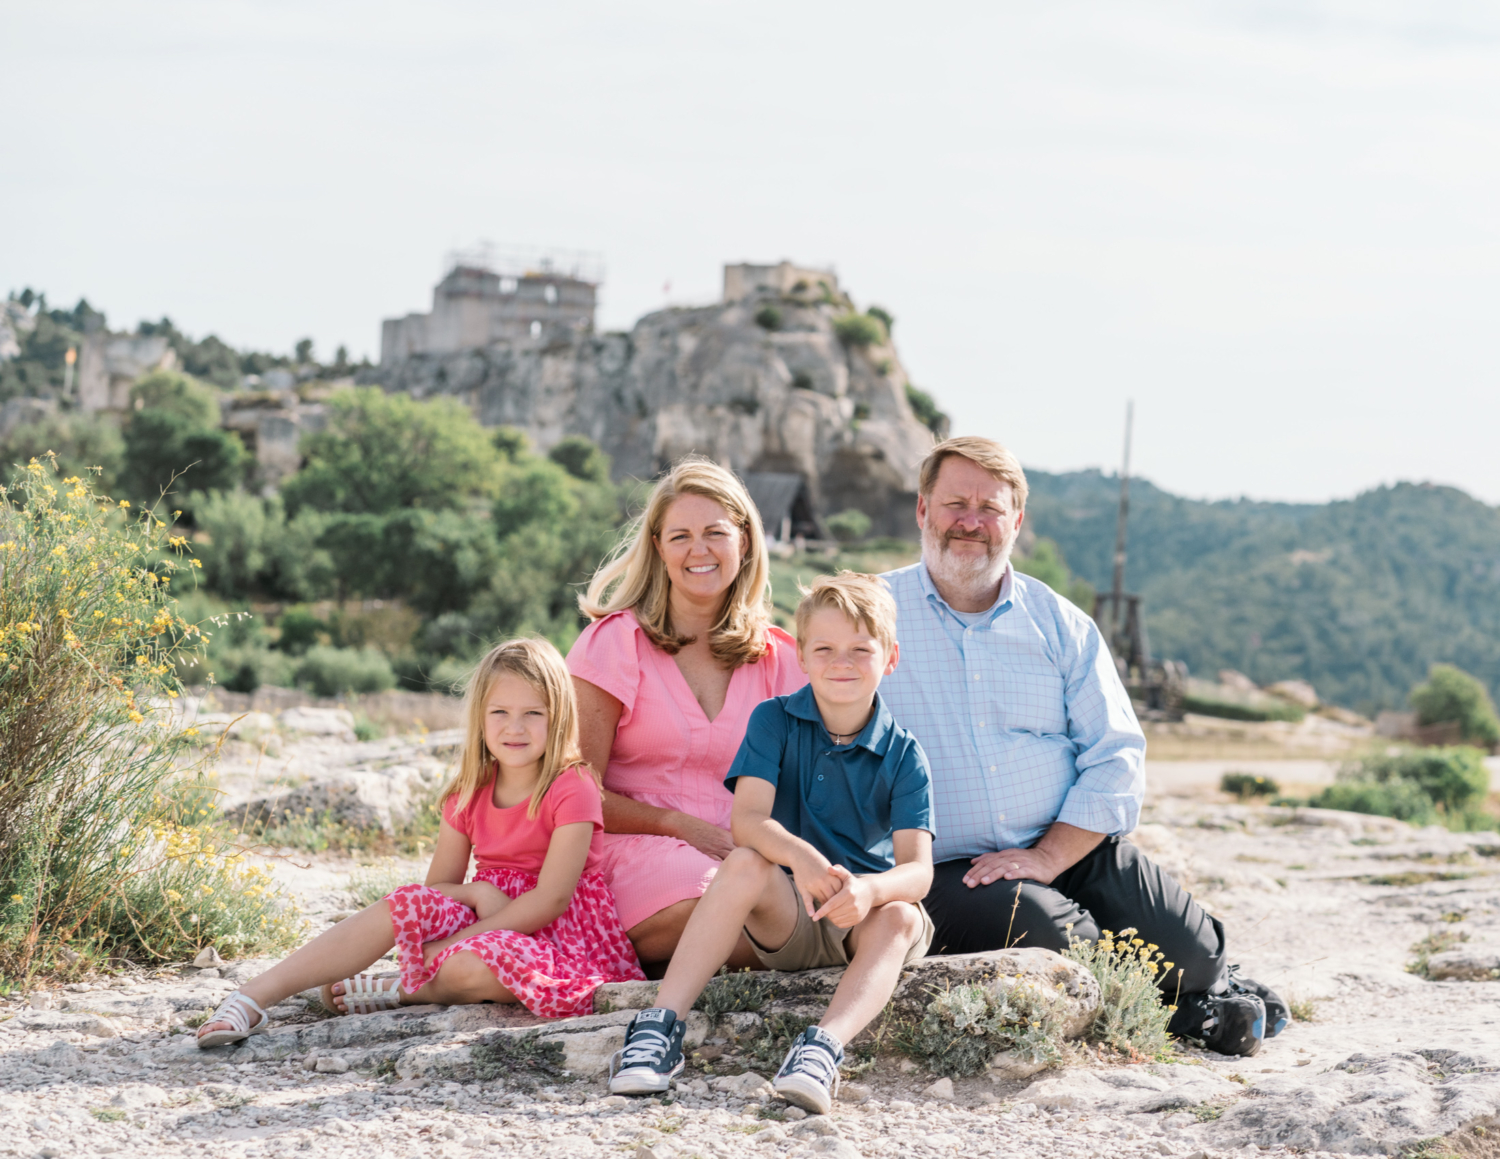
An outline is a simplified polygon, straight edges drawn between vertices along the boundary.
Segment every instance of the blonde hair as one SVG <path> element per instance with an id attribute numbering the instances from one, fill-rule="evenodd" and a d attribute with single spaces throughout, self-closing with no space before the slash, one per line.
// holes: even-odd
<path id="1" fill-rule="evenodd" d="M 539 777 L 528 804 L 527 819 L 535 819 L 545 794 L 563 771 L 579 766 L 598 780 L 597 775 L 582 759 L 579 747 L 576 702 L 571 678 L 561 653 L 546 639 L 514 639 L 496 646 L 476 665 L 465 690 L 463 710 L 466 734 L 457 774 L 443 790 L 440 799 L 457 796 L 459 809 L 463 809 L 489 780 L 496 757 L 488 750 L 484 734 L 485 707 L 496 679 L 506 674 L 523 679 L 544 698 L 548 713 L 547 740 Z"/>
<path id="2" fill-rule="evenodd" d="M 700 495 L 722 505 L 742 534 L 743 552 L 741 565 L 725 595 L 722 611 L 709 632 L 710 651 L 717 661 L 732 668 L 760 659 L 768 650 L 767 630 L 771 622 L 769 602 L 769 560 L 760 515 L 742 482 L 731 471 L 701 456 L 690 456 L 678 462 L 654 487 L 643 514 L 635 521 L 617 552 L 598 569 L 578 607 L 594 621 L 619 610 L 631 609 L 647 637 L 670 655 L 695 640 L 676 632 L 670 621 L 670 579 L 656 545 L 670 505 L 682 495 Z"/>
<path id="3" fill-rule="evenodd" d="M 795 614 L 795 629 L 799 648 L 804 644 L 809 619 L 819 611 L 831 608 L 841 613 L 853 624 L 866 630 L 879 641 L 889 654 L 896 641 L 897 608 L 893 597 L 884 582 L 876 576 L 844 570 L 834 575 L 824 575 L 815 580 L 810 588 L 802 588 L 802 597 Z"/>
<path id="4" fill-rule="evenodd" d="M 1015 455 L 1002 445 L 991 439 L 975 436 L 961 436 L 945 440 L 934 446 L 922 463 L 919 472 L 919 493 L 925 497 L 930 497 L 942 464 L 948 458 L 955 455 L 969 460 L 988 472 L 992 477 L 1011 486 L 1019 509 L 1024 510 L 1029 491 L 1024 471 Z"/>

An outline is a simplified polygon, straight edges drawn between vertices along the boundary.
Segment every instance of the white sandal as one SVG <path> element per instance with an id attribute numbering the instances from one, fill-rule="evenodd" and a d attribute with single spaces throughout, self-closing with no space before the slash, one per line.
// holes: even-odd
<path id="1" fill-rule="evenodd" d="M 399 974 L 380 974 L 376 975 L 360 973 L 342 981 L 345 991 L 341 996 L 345 1002 L 345 1013 L 364 1014 L 394 1009 L 400 1006 Z M 388 979 L 394 983 L 388 987 L 378 985 Z"/>
<path id="2" fill-rule="evenodd" d="M 260 1005 L 241 991 L 236 990 L 227 997 L 203 1025 L 210 1025 L 217 1022 L 228 1022 L 231 1028 L 227 1030 L 199 1031 L 196 1042 L 198 1047 L 202 1049 L 238 1042 L 253 1034 L 258 1034 L 266 1029 L 269 1021 L 268 1014 Z M 253 1025 L 250 1020 L 252 1013 L 259 1015 L 259 1020 Z"/>

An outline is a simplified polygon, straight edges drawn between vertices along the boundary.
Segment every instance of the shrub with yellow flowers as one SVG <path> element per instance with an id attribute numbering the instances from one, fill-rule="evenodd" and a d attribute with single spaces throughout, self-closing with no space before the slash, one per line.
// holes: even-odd
<path id="1" fill-rule="evenodd" d="M 107 955 L 140 959 L 173 958 L 222 934 L 187 936 L 194 928 L 219 930 L 243 950 L 287 944 L 290 922 L 265 878 L 209 839 L 204 809 L 183 821 L 181 798 L 195 758 L 193 732 L 174 709 L 182 690 L 174 669 L 179 655 L 201 647 L 202 631 L 178 616 L 170 586 L 195 568 L 184 539 L 154 513 L 104 499 L 79 477 L 60 478 L 52 462 L 30 461 L 9 488 L 0 489 L 0 974 L 16 978 Z"/>
<path id="2" fill-rule="evenodd" d="M 1167 1026 L 1176 1007 L 1163 1001 L 1163 988 L 1170 990 L 1173 979 L 1180 976 L 1155 944 L 1145 942 L 1132 927 L 1115 934 L 1105 929 L 1097 941 L 1087 941 L 1071 936 L 1064 955 L 1088 968 L 1100 985 L 1102 1005 L 1086 1037 L 1135 1061 L 1164 1060 L 1174 1053 Z"/>

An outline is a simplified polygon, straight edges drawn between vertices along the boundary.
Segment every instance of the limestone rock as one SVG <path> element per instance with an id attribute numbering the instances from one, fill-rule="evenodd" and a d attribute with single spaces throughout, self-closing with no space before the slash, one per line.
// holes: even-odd
<path id="1" fill-rule="evenodd" d="M 376 768 L 331 768 L 323 777 L 291 790 L 249 800 L 224 810 L 225 819 L 239 826 L 267 826 L 305 817 L 328 818 L 353 829 L 392 831 L 395 825 L 408 820 L 433 786 L 432 770 L 412 765 L 397 764 Z"/>
<path id="2" fill-rule="evenodd" d="M 200 968 L 216 968 L 224 964 L 224 960 L 214 946 L 208 946 L 198 952 L 193 961 L 194 966 Z"/>
<path id="3" fill-rule="evenodd" d="M 955 1092 L 951 1078 L 943 1077 L 934 1082 L 923 1090 L 923 1095 L 932 1100 L 949 1102 L 953 1101 Z"/>
<path id="4" fill-rule="evenodd" d="M 350 741 L 355 739 L 353 714 L 343 709 L 301 706 L 288 709 L 279 714 L 278 721 L 281 726 L 290 731 L 319 736 L 328 736 Z"/>
<path id="5" fill-rule="evenodd" d="M 1448 1050 L 1433 1049 L 1352 1055 L 1323 1074 L 1296 1073 L 1271 1076 L 1249 1088 L 1252 1098 L 1227 1110 L 1206 1134 L 1216 1146 L 1282 1147 L 1363 1155 L 1397 1155 L 1415 1147 L 1420 1141 L 1447 1134 L 1466 1124 L 1500 1112 L 1500 1069 L 1495 1060 Z"/>
<path id="6" fill-rule="evenodd" d="M 738 1075 L 717 1077 L 710 1082 L 711 1089 L 742 1099 L 770 1098 L 773 1093 L 769 1081 L 763 1076 L 751 1070 Z"/>
<path id="7" fill-rule="evenodd" d="M 1071 1069 L 1053 1072 L 1031 1084 L 1020 1097 L 1046 1109 L 1086 1108 L 1093 1113 L 1144 1113 L 1193 1106 L 1240 1096 L 1243 1088 L 1206 1068 L 1179 1064 L 1152 1064 L 1144 1067 L 1125 1067 L 1102 1070 Z"/>
<path id="8" fill-rule="evenodd" d="M 501 339 L 478 349 L 445 354 L 416 354 L 361 374 L 361 379 L 420 397 L 449 393 L 469 403 L 481 424 L 519 426 L 544 450 L 570 434 L 590 437 L 611 455 L 616 477 L 652 478 L 665 464 L 695 450 L 745 473 L 768 472 L 803 475 L 814 507 L 826 515 L 853 506 L 871 515 L 875 534 L 909 534 L 915 496 L 917 467 L 935 438 L 916 418 L 906 396 L 907 376 L 888 337 L 867 346 L 846 346 L 835 333 L 835 320 L 852 308 L 844 295 L 753 290 L 744 298 L 711 306 L 660 310 L 640 319 L 630 334 L 548 333 L 538 338 Z M 756 323 L 757 314 L 769 304 L 780 317 L 773 330 Z"/>
<path id="9" fill-rule="evenodd" d="M 1002 1051 L 993 1056 L 988 1065 L 992 1074 L 998 1078 L 1017 1080 L 1028 1078 L 1048 1068 L 1049 1064 L 1045 1062 L 1039 1062 L 1023 1057 L 1014 1051 Z"/>
<path id="10" fill-rule="evenodd" d="M 1431 955 L 1427 962 L 1427 976 L 1433 980 L 1486 981 L 1500 978 L 1500 953 L 1476 948 L 1463 948 Z"/>

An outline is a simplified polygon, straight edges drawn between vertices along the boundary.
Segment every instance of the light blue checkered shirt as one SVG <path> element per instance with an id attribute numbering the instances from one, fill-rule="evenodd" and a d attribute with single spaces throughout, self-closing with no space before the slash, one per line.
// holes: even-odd
<path id="1" fill-rule="evenodd" d="M 1007 570 L 995 607 L 966 623 L 938 595 L 924 564 L 919 563 L 884 575 L 897 603 L 900 661 L 895 672 L 881 681 L 880 692 L 898 723 L 914 733 L 930 760 L 936 825 L 935 862 L 1033 845 L 1055 820 L 1103 834 L 1122 835 L 1135 828 L 1143 798 L 1145 739 L 1103 638 L 1091 618 L 1039 581 Z"/>

